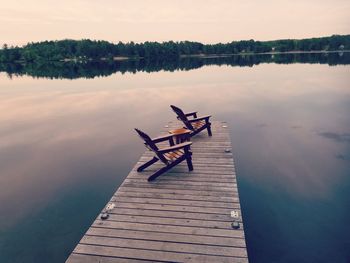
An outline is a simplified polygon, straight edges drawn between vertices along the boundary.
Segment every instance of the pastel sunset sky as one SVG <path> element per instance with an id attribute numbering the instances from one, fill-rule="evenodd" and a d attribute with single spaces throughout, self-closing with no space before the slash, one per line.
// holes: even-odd
<path id="1" fill-rule="evenodd" d="M 139 42 L 149 41 L 186 40 L 199 41 L 205 43 L 227 42 L 245 39 L 265 40 L 291 38 L 304 38 L 337 34 L 350 34 L 350 0 L 296 0 L 292 1 L 282 0 L 247 1 L 243 0 L 190 0 L 132 0 L 128 1 L 112 0 L 99 1 L 95 0 L 24 0 L 8 1 L 0 0 L 0 45 L 6 43 L 14 45 L 21 45 L 32 41 L 55 40 L 67 38 L 76 39 L 88 38 L 93 39 L 101 39 L 116 42 L 121 41 L 126 42 L 130 41 Z"/>

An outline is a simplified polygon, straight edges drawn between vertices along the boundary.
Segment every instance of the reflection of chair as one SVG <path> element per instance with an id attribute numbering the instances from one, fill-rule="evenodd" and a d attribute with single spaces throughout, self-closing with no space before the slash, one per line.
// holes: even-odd
<path id="1" fill-rule="evenodd" d="M 191 130 L 191 134 L 189 135 L 193 136 L 205 129 L 207 129 L 209 137 L 210 136 L 212 136 L 211 128 L 211 124 L 209 120 L 211 116 L 209 115 L 201 117 L 197 117 L 197 112 L 191 112 L 186 114 L 179 108 L 173 105 L 170 106 L 177 115 L 177 118 L 183 122 L 187 129 Z M 194 117 L 193 118 L 189 119 L 190 116 Z"/>
<path id="2" fill-rule="evenodd" d="M 155 154 L 153 158 L 139 167 L 138 167 L 137 171 L 140 172 L 142 171 L 159 160 L 163 162 L 166 165 L 148 178 L 148 181 L 151 181 L 155 179 L 159 176 L 186 159 L 189 171 L 193 171 L 192 158 L 192 153 L 190 149 L 191 142 L 186 142 L 179 144 L 174 144 L 173 135 L 171 134 L 159 137 L 152 139 L 146 134 L 138 129 L 135 129 L 136 131 L 143 140 L 146 147 Z M 167 141 L 169 142 L 169 147 L 163 148 L 158 148 L 156 143 Z"/>

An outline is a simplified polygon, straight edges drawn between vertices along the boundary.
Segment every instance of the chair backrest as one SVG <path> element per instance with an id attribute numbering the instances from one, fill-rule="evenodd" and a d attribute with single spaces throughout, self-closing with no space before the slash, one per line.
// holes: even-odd
<path id="1" fill-rule="evenodd" d="M 155 143 L 153 143 L 152 139 L 145 133 L 142 131 L 136 128 L 135 129 L 135 130 L 144 142 L 144 144 L 146 147 L 148 149 L 154 152 L 160 160 L 166 164 L 168 163 L 167 159 L 162 155 L 164 154 L 159 153 L 159 150 Z"/>
<path id="2" fill-rule="evenodd" d="M 186 128 L 190 130 L 194 130 L 193 126 L 191 124 L 188 120 L 188 119 L 184 113 L 181 109 L 173 105 L 170 105 L 170 106 L 175 113 L 177 114 L 178 118 L 179 119 L 185 124 Z"/>

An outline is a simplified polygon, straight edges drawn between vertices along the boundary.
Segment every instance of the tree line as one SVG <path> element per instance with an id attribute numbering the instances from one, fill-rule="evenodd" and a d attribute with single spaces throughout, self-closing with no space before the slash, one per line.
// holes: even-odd
<path id="1" fill-rule="evenodd" d="M 142 58 L 147 60 L 168 59 L 174 59 L 182 56 L 211 55 L 218 55 L 256 53 L 279 52 L 302 51 L 325 51 L 350 50 L 350 35 L 334 35 L 329 37 L 314 38 L 297 40 L 293 39 L 266 41 L 259 41 L 249 40 L 235 41 L 225 44 L 221 43 L 215 44 L 203 44 L 198 42 L 186 41 L 175 42 L 173 41 L 164 42 L 124 43 L 120 42 L 115 44 L 107 41 L 98 41 L 86 39 L 80 40 L 72 40 L 46 41 L 26 44 L 22 47 L 4 45 L 0 51 L 0 62 L 22 62 L 45 61 L 58 61 L 69 60 L 78 61 L 102 59 L 105 60 L 112 60 L 118 57 L 124 57 L 137 59 Z"/>
<path id="2" fill-rule="evenodd" d="M 127 72 L 131 73 L 142 72 L 171 71 L 186 71 L 196 69 L 207 65 L 250 67 L 264 63 L 290 64 L 291 63 L 316 63 L 332 65 L 346 65 L 350 64 L 350 51 L 343 53 L 301 53 L 295 54 L 291 53 L 270 55 L 272 54 L 250 55 L 238 55 L 222 57 L 205 58 L 191 57 L 168 59 L 147 60 L 143 59 L 118 61 L 108 60 L 107 61 L 95 60 L 84 61 L 80 63 L 76 63 L 73 61 L 62 62 L 56 61 L 44 61 L 28 63 L 0 63 L 0 72 L 6 72 L 9 77 L 28 75 L 37 78 L 48 78 L 52 79 L 61 78 L 71 79 L 82 78 L 91 78 L 107 76 L 119 72 L 123 74 Z"/>

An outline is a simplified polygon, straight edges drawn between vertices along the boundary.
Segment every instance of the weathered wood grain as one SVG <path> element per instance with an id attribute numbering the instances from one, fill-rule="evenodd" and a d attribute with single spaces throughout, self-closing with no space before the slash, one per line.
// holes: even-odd
<path id="1" fill-rule="evenodd" d="M 210 263 L 215 262 L 232 263 L 236 263 L 248 262 L 246 257 L 239 257 L 231 256 L 233 257 L 207 255 L 199 254 L 185 253 L 162 251 L 147 249 L 124 248 L 103 246 L 89 245 L 84 244 L 80 244 L 75 248 L 74 253 L 79 254 L 96 255 L 112 257 L 118 257 L 134 259 L 151 260 L 149 261 L 160 260 L 164 262 L 197 262 Z"/>
<path id="2" fill-rule="evenodd" d="M 86 235 L 89 236 L 115 237 L 132 239 L 143 240 L 148 240 L 170 242 L 174 242 L 191 245 L 192 244 L 208 245 L 230 247 L 238 247 L 245 248 L 245 240 L 241 238 L 221 237 L 219 239 L 216 237 L 196 235 L 190 235 L 175 233 L 166 233 L 156 232 L 128 230 L 118 229 L 112 229 L 98 228 L 92 227 L 87 231 Z"/>
<path id="3" fill-rule="evenodd" d="M 84 236 L 80 243 L 84 244 L 115 247 L 121 247 L 121 248 L 126 246 L 138 249 L 143 249 L 145 248 L 160 251 L 180 252 L 200 254 L 204 254 L 220 256 L 222 255 L 227 256 L 234 256 L 243 257 L 247 256 L 245 248 L 229 247 L 217 246 L 203 245 L 191 244 L 190 246 L 187 244 L 181 244 L 174 242 L 167 242 L 144 240 L 140 240 L 120 238 L 108 238 L 97 236 Z"/>

